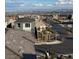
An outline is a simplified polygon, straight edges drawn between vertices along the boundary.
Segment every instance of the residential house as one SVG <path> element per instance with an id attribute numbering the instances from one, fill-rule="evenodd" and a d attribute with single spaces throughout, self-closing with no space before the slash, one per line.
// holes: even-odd
<path id="1" fill-rule="evenodd" d="M 36 19 L 35 20 L 35 25 L 36 27 L 40 32 L 46 29 L 46 23 L 40 18 Z"/>
<path id="2" fill-rule="evenodd" d="M 59 14 L 53 14 L 53 19 L 58 19 L 59 18 Z"/>
<path id="3" fill-rule="evenodd" d="M 6 17 L 5 18 L 5 28 L 12 28 L 14 25 L 15 20 L 16 22 L 16 17 L 15 16 L 11 17 L 13 16 L 8 16 Z"/>
<path id="4" fill-rule="evenodd" d="M 35 19 L 31 18 L 33 19 L 26 17 L 22 18 L 18 18 L 16 22 L 15 23 L 15 28 L 18 29 L 28 31 L 33 31 L 35 26 Z"/>
<path id="5" fill-rule="evenodd" d="M 67 19 L 67 15 L 65 14 L 60 14 L 59 16 L 59 20 L 63 20 Z"/>

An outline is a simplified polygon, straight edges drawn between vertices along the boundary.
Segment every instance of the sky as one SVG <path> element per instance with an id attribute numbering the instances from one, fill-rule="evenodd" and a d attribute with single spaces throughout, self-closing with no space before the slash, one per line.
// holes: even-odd
<path id="1" fill-rule="evenodd" d="M 51 10 L 62 9 L 72 9 L 73 7 L 73 0 L 5 0 L 5 8 L 6 12 L 20 11 L 36 11 L 40 10 L 38 11 L 45 10 L 46 11 L 47 9 L 47 11 Z"/>

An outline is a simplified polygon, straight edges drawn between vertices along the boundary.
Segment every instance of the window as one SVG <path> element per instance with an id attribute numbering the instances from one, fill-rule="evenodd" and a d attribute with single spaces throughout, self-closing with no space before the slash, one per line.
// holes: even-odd
<path id="1" fill-rule="evenodd" d="M 30 23 L 25 23 L 25 27 L 30 27 Z"/>
<path id="2" fill-rule="evenodd" d="M 21 27 L 20 23 L 18 23 L 18 27 Z"/>

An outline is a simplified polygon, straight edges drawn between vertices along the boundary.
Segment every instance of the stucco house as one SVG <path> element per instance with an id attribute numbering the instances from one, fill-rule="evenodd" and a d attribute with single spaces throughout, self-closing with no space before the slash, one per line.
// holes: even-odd
<path id="1" fill-rule="evenodd" d="M 43 20 L 42 22 L 42 19 L 34 19 L 36 20 L 35 23 L 36 28 L 39 29 L 40 32 L 46 29 L 46 24 Z"/>
<path id="2" fill-rule="evenodd" d="M 33 31 L 35 26 L 35 20 L 32 18 L 33 19 L 26 17 L 22 18 L 18 18 L 16 22 L 15 23 L 15 27 L 16 29 L 20 29 L 26 31 Z"/>
<path id="3" fill-rule="evenodd" d="M 10 24 L 12 28 L 14 25 L 15 20 L 16 22 L 16 18 L 13 18 L 8 16 L 6 17 L 5 18 L 5 28 L 9 28 Z"/>
<path id="4" fill-rule="evenodd" d="M 59 14 L 53 14 L 53 19 L 58 19 L 59 18 Z"/>

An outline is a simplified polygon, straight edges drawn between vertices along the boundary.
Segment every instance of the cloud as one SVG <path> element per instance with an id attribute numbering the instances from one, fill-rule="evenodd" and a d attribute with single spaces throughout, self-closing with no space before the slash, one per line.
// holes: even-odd
<path id="1" fill-rule="evenodd" d="M 40 3 L 38 4 L 34 4 L 34 6 L 38 7 L 42 6 L 40 7 L 44 6 L 44 5 Z"/>
<path id="2" fill-rule="evenodd" d="M 22 7 L 26 5 L 25 4 L 21 4 L 18 6 Z"/>
<path id="3" fill-rule="evenodd" d="M 73 4 L 72 0 L 71 2 L 70 0 L 69 4 Z"/>
<path id="4" fill-rule="evenodd" d="M 66 0 L 59 0 L 57 1 L 61 1 L 61 2 Z"/>
<path id="5" fill-rule="evenodd" d="M 59 5 L 69 4 L 73 4 L 73 0 L 59 0 L 54 4 Z"/>
<path id="6" fill-rule="evenodd" d="M 5 0 L 5 3 L 15 3 L 15 1 L 11 0 Z"/>
<path id="7" fill-rule="evenodd" d="M 52 7 L 54 5 L 52 4 L 44 4 L 41 3 L 37 4 L 33 4 L 33 6 L 38 7 Z"/>
<path id="8" fill-rule="evenodd" d="M 45 6 L 51 7 L 54 5 L 52 4 L 48 4 Z"/>
<path id="9" fill-rule="evenodd" d="M 54 9 L 58 9 L 61 8 L 59 9 L 64 8 L 73 8 L 72 5 L 73 1 L 72 3 L 73 0 L 54 0 L 56 1 L 51 0 L 45 1 L 40 1 L 42 2 L 35 0 L 36 1 L 28 0 L 19 0 L 21 1 L 15 0 L 5 0 L 6 2 L 5 1 L 6 5 L 6 7 L 9 11 L 9 8 L 11 10 L 15 10 L 19 9 L 24 10 L 30 10 L 41 9 L 39 10 L 46 9 L 52 9 L 50 10 Z"/>

